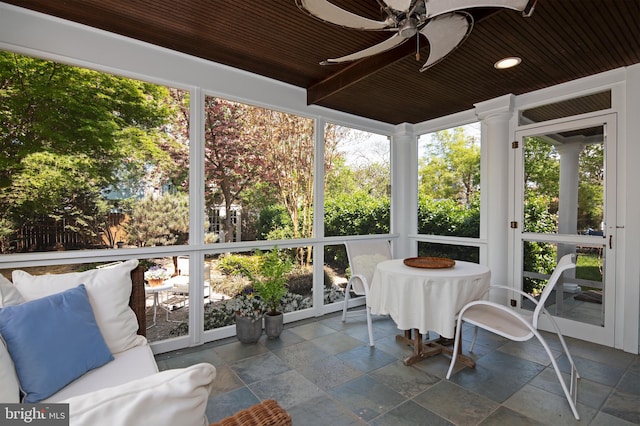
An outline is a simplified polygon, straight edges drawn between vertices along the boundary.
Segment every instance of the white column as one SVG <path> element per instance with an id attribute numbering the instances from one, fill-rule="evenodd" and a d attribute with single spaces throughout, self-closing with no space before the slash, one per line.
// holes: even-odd
<path id="1" fill-rule="evenodd" d="M 391 142 L 391 233 L 400 235 L 396 242 L 393 255 L 397 258 L 415 256 L 418 248 L 410 242 L 409 235 L 417 234 L 417 140 L 414 130 L 413 125 L 405 123 L 397 126 Z"/>
<path id="2" fill-rule="evenodd" d="M 560 156 L 559 185 L 558 234 L 577 234 L 577 229 L 579 173 L 579 155 L 585 145 L 579 142 L 568 142 L 556 145 L 556 149 Z M 575 253 L 575 245 L 571 244 L 558 244 L 557 249 L 557 261 L 566 254 L 571 253 Z M 564 292 L 556 291 L 556 314 L 559 315 L 564 311 Z M 575 270 L 571 270 L 562 276 L 557 284 L 557 288 L 563 288 L 566 277 L 575 277 Z"/>
<path id="3" fill-rule="evenodd" d="M 570 142 L 557 145 L 556 149 L 560 155 L 559 199 L 558 224 L 558 232 L 561 234 L 575 234 L 577 231 L 579 172 L 579 156 L 585 145 L 578 142 Z M 561 257 L 560 252 L 557 256 Z"/>
<path id="4" fill-rule="evenodd" d="M 508 269 L 509 251 L 509 187 L 509 170 L 512 138 L 509 126 L 513 113 L 513 95 L 506 95 L 495 99 L 475 105 L 477 115 L 481 122 L 482 128 L 481 163 L 481 220 L 480 239 L 486 239 L 487 245 L 486 253 L 481 252 L 480 261 L 490 267 L 492 275 L 491 279 L 493 284 L 508 285 L 510 278 Z"/>

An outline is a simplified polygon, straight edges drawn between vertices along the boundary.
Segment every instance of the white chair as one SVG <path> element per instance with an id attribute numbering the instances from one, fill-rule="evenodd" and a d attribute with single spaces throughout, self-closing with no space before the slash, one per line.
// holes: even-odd
<path id="1" fill-rule="evenodd" d="M 387 260 L 392 259 L 390 245 L 388 241 L 374 241 L 367 240 L 363 241 L 355 241 L 345 242 L 346 249 L 350 267 L 351 276 L 345 289 L 345 296 L 342 320 L 344 323 L 348 314 L 359 314 L 363 313 L 359 311 L 353 312 L 347 312 L 348 304 L 351 291 L 358 296 L 364 295 L 366 304 L 364 311 L 366 314 L 370 346 L 374 346 L 373 334 L 371 316 L 368 298 L 370 288 L 376 265 L 381 262 Z"/>
<path id="2" fill-rule="evenodd" d="M 549 357 L 561 386 L 576 419 L 580 419 L 576 408 L 577 392 L 577 381 L 580 377 L 558 325 L 550 314 L 545 310 L 545 302 L 557 283 L 563 272 L 576 267 L 573 254 L 567 254 L 561 258 L 549 279 L 538 301 L 527 293 L 506 286 L 492 285 L 489 290 L 497 289 L 515 292 L 525 297 L 536 305 L 534 312 L 520 314 L 511 308 L 504 305 L 484 300 L 473 301 L 464 306 L 458 315 L 453 353 L 451 361 L 446 377 L 449 380 L 454 367 L 460 346 L 462 323 L 465 322 L 476 326 L 469 350 L 471 353 L 477 337 L 479 327 L 514 341 L 526 341 L 535 336 L 541 343 Z M 571 380 L 569 390 L 563 378 L 556 361 L 547 343 L 538 330 L 538 320 L 541 313 L 545 314 L 555 329 L 571 367 Z"/>
<path id="3" fill-rule="evenodd" d="M 190 279 L 189 272 L 189 257 L 185 256 L 177 256 L 177 272 L 179 274 L 164 282 L 173 284 L 172 292 L 174 296 L 180 297 L 182 306 L 185 306 L 189 296 L 189 283 Z M 208 262 L 204 265 L 204 278 L 203 282 L 204 290 L 204 297 L 209 298 L 211 293 L 210 286 L 210 266 Z"/>

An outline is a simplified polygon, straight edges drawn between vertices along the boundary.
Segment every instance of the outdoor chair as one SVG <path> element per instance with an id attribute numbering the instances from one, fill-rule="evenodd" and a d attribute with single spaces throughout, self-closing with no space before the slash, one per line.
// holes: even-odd
<path id="1" fill-rule="evenodd" d="M 370 287 L 377 264 L 383 261 L 392 259 L 390 245 L 388 241 L 375 241 L 366 240 L 362 241 L 350 241 L 345 243 L 351 274 L 350 278 L 345 289 L 345 297 L 343 310 L 342 321 L 345 322 L 348 315 L 353 314 L 362 314 L 362 311 L 351 312 L 347 312 L 351 292 L 358 296 L 364 295 L 366 304 L 364 311 L 366 315 L 370 347 L 374 347 L 374 343 L 371 316 L 368 297 L 369 298 Z"/>
<path id="2" fill-rule="evenodd" d="M 452 359 L 446 376 L 449 380 L 455 364 L 460 346 L 462 323 L 465 322 L 475 326 L 474 336 L 469 349 L 471 353 L 477 337 L 479 327 L 514 341 L 526 341 L 535 336 L 543 346 L 550 360 L 567 400 L 576 419 L 580 419 L 576 408 L 577 392 L 577 381 L 580 377 L 558 325 L 545 308 L 545 302 L 558 282 L 563 272 L 576 267 L 573 254 L 567 254 L 561 258 L 546 285 L 538 300 L 524 292 L 507 286 L 493 285 L 489 289 L 515 292 L 525 297 L 535 305 L 533 313 L 519 313 L 507 306 L 486 300 L 479 300 L 471 302 L 464 306 L 458 315 Z M 538 330 L 538 321 L 541 313 L 545 314 L 554 328 L 565 352 L 571 368 L 570 388 L 568 388 L 548 344 Z"/>
<path id="3" fill-rule="evenodd" d="M 189 284 L 190 280 L 189 271 L 189 258 L 185 256 L 178 256 L 177 261 L 177 275 L 165 281 L 174 285 L 171 291 L 173 297 L 168 300 L 173 303 L 173 309 L 186 306 L 189 298 Z M 204 298 L 209 298 L 211 293 L 210 286 L 210 266 L 206 262 L 204 270 L 204 278 L 203 282 L 204 290 Z"/>

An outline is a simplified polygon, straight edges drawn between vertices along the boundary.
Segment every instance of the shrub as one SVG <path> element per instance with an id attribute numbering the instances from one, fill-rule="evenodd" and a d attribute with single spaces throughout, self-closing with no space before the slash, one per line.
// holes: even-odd
<path id="1" fill-rule="evenodd" d="M 299 266 L 290 273 L 287 282 L 288 291 L 295 294 L 306 295 L 311 294 L 313 279 L 313 272 L 312 268 Z M 324 287 L 328 289 L 333 286 L 333 279 L 332 274 L 329 268 L 325 267 L 324 270 Z"/>
<path id="2" fill-rule="evenodd" d="M 227 254 L 219 258 L 218 265 L 218 269 L 226 275 L 230 275 L 248 277 L 251 270 L 254 270 L 257 266 L 259 257 L 236 254 Z"/>

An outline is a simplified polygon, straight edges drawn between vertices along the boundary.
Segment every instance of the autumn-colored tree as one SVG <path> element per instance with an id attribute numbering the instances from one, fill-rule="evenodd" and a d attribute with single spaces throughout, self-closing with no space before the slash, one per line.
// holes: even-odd
<path id="1" fill-rule="evenodd" d="M 240 199 L 241 195 L 249 185 L 260 180 L 260 175 L 264 167 L 265 161 L 260 144 L 261 140 L 255 133 L 260 131 L 252 128 L 251 117 L 257 109 L 253 107 L 213 97 L 205 97 L 205 178 L 206 188 L 215 190 L 206 194 L 208 206 L 223 202 L 227 212 L 231 211 L 232 204 Z M 233 237 L 233 227 L 231 221 L 231 214 L 226 214 L 223 226 L 227 241 L 231 241 Z"/>

